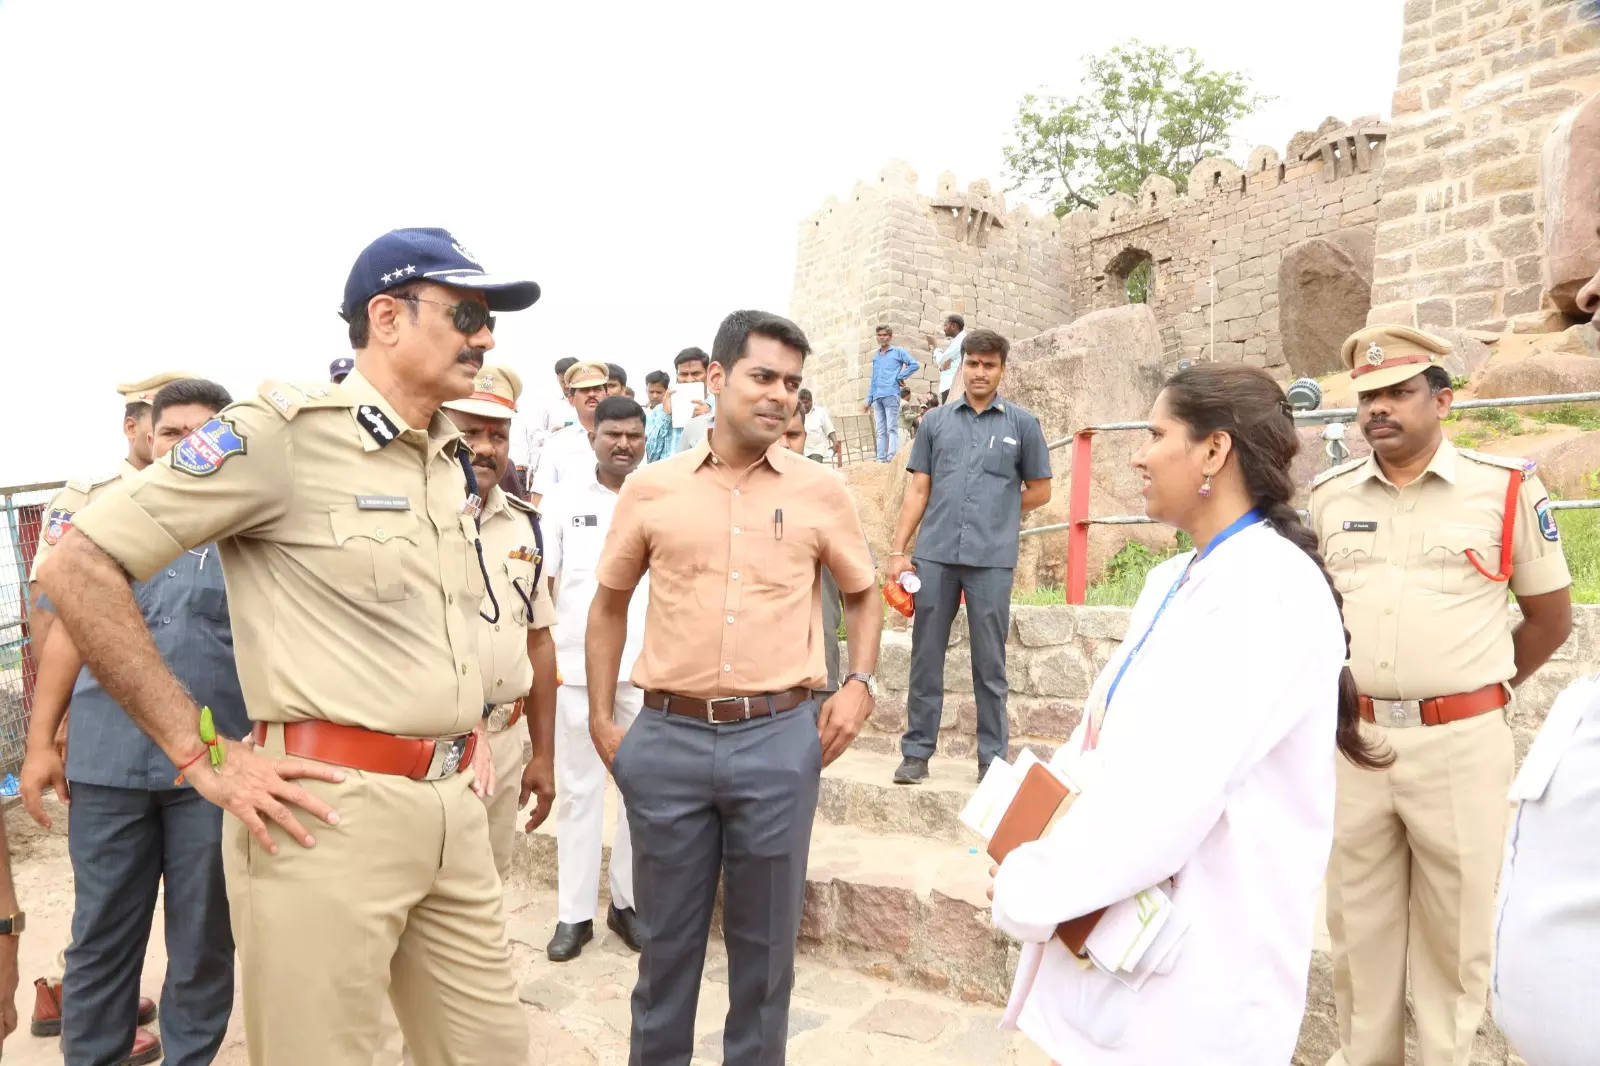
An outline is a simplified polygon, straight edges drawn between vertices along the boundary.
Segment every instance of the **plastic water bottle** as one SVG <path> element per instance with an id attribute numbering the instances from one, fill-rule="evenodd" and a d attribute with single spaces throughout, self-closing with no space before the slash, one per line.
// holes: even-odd
<path id="1" fill-rule="evenodd" d="M 907 618 L 914 614 L 914 595 L 920 588 L 920 580 L 915 573 L 909 571 L 901 575 L 898 581 L 886 582 L 883 588 L 883 596 L 889 606 Z"/>
<path id="2" fill-rule="evenodd" d="M 18 796 L 20 792 L 20 788 L 17 778 L 13 775 L 8 773 L 0 781 L 0 796 L 7 798 L 12 798 Z"/>

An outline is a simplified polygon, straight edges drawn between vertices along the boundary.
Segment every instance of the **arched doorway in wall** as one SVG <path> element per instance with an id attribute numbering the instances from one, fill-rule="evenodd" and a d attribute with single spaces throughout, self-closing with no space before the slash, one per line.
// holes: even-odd
<path id="1" fill-rule="evenodd" d="M 1151 302 L 1157 283 L 1153 258 L 1149 252 L 1141 248 L 1127 247 L 1108 263 L 1106 270 L 1109 294 L 1116 305 Z"/>

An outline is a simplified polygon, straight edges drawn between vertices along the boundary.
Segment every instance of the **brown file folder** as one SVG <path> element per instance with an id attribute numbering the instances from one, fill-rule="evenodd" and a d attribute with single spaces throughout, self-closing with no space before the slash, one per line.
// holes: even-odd
<path id="1" fill-rule="evenodd" d="M 1034 764 L 1029 770 L 988 844 L 988 853 L 999 864 L 1017 845 L 1041 839 L 1071 805 L 1076 796 L 1043 764 Z M 1077 956 L 1085 957 L 1084 944 L 1104 913 L 1104 908 L 1092 913 L 1060 923 L 1055 935 Z"/>

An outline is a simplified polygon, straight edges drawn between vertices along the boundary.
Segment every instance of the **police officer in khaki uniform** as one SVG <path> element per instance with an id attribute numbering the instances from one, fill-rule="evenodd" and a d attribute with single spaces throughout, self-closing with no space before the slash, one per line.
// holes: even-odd
<path id="1" fill-rule="evenodd" d="M 474 625 L 485 590 L 468 481 L 471 453 L 439 404 L 468 395 L 493 339 L 491 312 L 524 309 L 539 297 L 537 284 L 492 276 L 444 229 L 410 229 L 385 234 L 361 252 L 346 284 L 343 307 L 357 366 L 342 385 L 270 383 L 192 433 L 132 483 L 82 511 L 39 577 L 97 679 L 207 798 L 229 810 L 223 846 L 232 922 L 242 967 L 245 1025 L 253 1066 L 370 1065 L 379 1041 L 382 993 L 387 990 L 418 1066 L 499 1066 L 527 1059 L 527 1029 L 517 997 L 484 804 L 471 792 L 468 768 L 484 700 Z M 125 578 L 146 579 L 184 549 L 216 540 L 227 578 L 239 675 L 256 743 L 205 743 L 197 709 L 147 640 Z M 319 820 L 314 838 L 301 821 L 308 814 Z"/>
<path id="2" fill-rule="evenodd" d="M 493 771 L 485 791 L 495 864 L 503 883 L 509 875 L 517 811 L 534 795 L 538 801 L 526 827 L 530 832 L 548 818 L 554 795 L 554 739 L 556 696 L 556 657 L 551 627 L 556 617 L 548 582 L 544 580 L 543 539 L 538 510 L 498 486 L 509 466 L 510 426 L 523 387 L 519 376 L 508 368 L 486 365 L 475 379 L 472 396 L 442 405 L 474 452 L 473 465 L 483 502 L 480 533 L 490 592 L 480 606 L 476 637 L 484 689 L 484 719 L 480 727 L 488 738 L 478 762 Z M 525 736 L 531 739 L 533 759 L 525 757 Z M 525 719 L 527 733 L 517 728 Z"/>
<path id="3" fill-rule="evenodd" d="M 1410 328 L 1378 325 L 1355 333 L 1342 348 L 1358 397 L 1358 423 L 1374 451 L 1369 457 L 1328 470 L 1314 481 L 1310 513 L 1328 568 L 1342 594 L 1365 730 L 1394 754 L 1394 763 L 1383 771 L 1364 771 L 1339 759 L 1335 838 L 1327 879 L 1327 915 L 1334 955 L 1334 988 L 1341 1049 L 1329 1063 L 1344 1066 L 1402 1066 L 1408 973 L 1422 1066 L 1466 1066 L 1486 1001 L 1495 886 L 1504 840 L 1514 753 L 1504 710 L 1511 690 L 1544 663 L 1570 632 L 1569 576 L 1547 495 L 1529 462 L 1455 449 L 1440 431 L 1452 400 L 1449 375 L 1440 364 L 1449 343 Z M 1521 607 L 1522 621 L 1512 629 L 1507 588 Z"/>

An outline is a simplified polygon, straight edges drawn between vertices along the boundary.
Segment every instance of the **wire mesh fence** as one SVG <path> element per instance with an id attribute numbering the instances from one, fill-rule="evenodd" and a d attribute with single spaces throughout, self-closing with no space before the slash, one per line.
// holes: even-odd
<path id="1" fill-rule="evenodd" d="M 28 576 L 37 545 L 46 504 L 63 483 L 56 482 L 0 488 L 0 499 L 3 503 L 5 550 L 0 566 L 0 773 L 16 773 L 22 762 L 31 707 L 36 663 L 31 639 Z"/>

